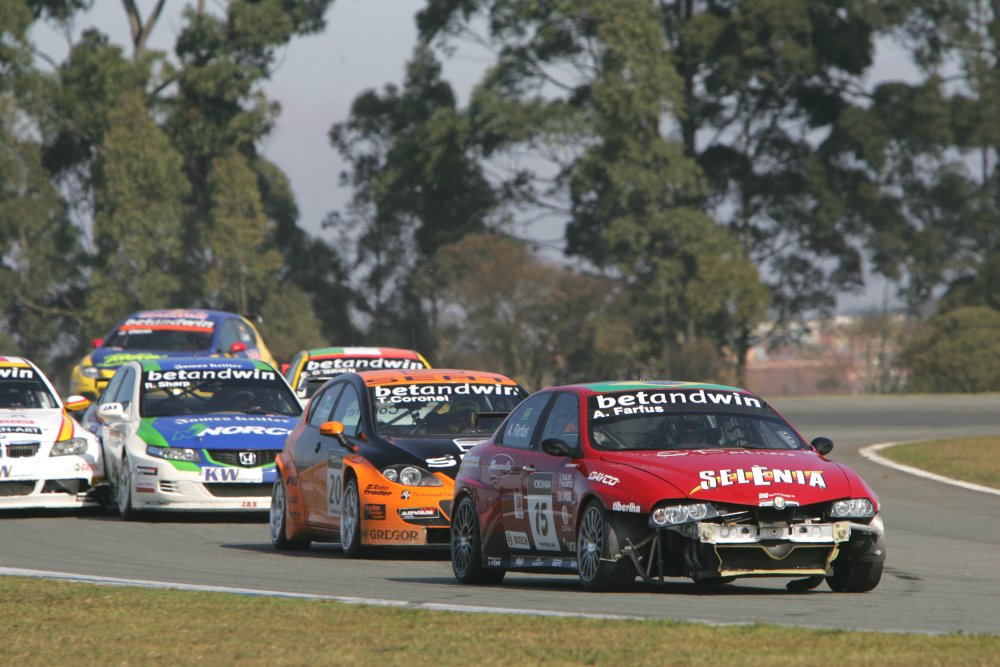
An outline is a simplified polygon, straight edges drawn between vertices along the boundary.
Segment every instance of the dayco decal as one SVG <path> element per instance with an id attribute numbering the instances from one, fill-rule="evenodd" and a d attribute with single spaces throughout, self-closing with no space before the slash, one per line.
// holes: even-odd
<path id="1" fill-rule="evenodd" d="M 793 484 L 804 485 L 826 489 L 826 484 L 821 471 L 806 471 L 800 470 L 767 468 L 759 466 L 754 466 L 749 469 L 723 469 L 716 471 L 699 471 L 700 484 L 693 489 L 692 493 L 702 489 L 707 490 L 731 485 L 750 484 L 757 486 L 769 486 L 773 484 Z"/>
<path id="2" fill-rule="evenodd" d="M 615 486 L 620 483 L 620 478 L 597 471 L 589 473 L 588 480 L 594 481 L 611 486 Z"/>
<path id="3" fill-rule="evenodd" d="M 592 420 L 622 415 L 641 414 L 653 414 L 666 412 L 663 406 L 695 404 L 763 408 L 763 402 L 756 398 L 739 392 L 700 389 L 695 391 L 663 391 L 651 392 L 643 391 L 608 394 L 599 394 L 591 398 Z"/>

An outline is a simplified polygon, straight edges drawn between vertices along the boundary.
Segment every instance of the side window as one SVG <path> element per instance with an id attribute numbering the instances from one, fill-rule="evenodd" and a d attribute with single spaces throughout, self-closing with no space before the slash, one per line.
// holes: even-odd
<path id="1" fill-rule="evenodd" d="M 551 393 L 546 392 L 532 396 L 521 403 L 510 416 L 504 426 L 503 431 L 498 441 L 501 445 L 524 449 L 529 448 L 537 425 L 546 405 L 551 397 Z"/>
<path id="2" fill-rule="evenodd" d="M 579 441 L 579 401 L 577 395 L 570 393 L 559 393 L 548 416 L 539 442 L 551 438 L 556 438 L 566 442 L 570 447 L 577 448 Z"/>
<path id="3" fill-rule="evenodd" d="M 241 320 L 235 320 L 235 327 L 237 331 L 237 335 L 239 340 L 247 345 L 248 349 L 257 349 L 257 339 L 251 327 L 245 322 Z"/>
<path id="4" fill-rule="evenodd" d="M 135 385 L 135 374 L 133 369 L 124 369 L 123 376 L 120 384 L 114 395 L 114 400 L 121 403 L 126 411 L 129 410 L 133 396 Z"/>
<path id="5" fill-rule="evenodd" d="M 239 333 L 236 326 L 237 322 L 232 318 L 223 321 L 220 326 L 219 343 L 220 352 L 228 352 L 233 343 L 240 342 Z"/>
<path id="6" fill-rule="evenodd" d="M 121 370 L 120 372 L 117 372 L 108 385 L 101 394 L 99 401 L 101 404 L 114 402 L 116 399 L 117 392 L 125 375 L 125 371 Z"/>
<path id="7" fill-rule="evenodd" d="M 317 428 L 323 423 L 330 420 L 330 415 L 334 405 L 343 388 L 344 384 L 337 384 L 330 387 L 320 395 L 313 398 L 311 405 L 311 411 L 308 420 L 309 424 Z"/>
<path id="8" fill-rule="evenodd" d="M 300 364 L 302 363 L 305 352 L 300 352 L 291 361 L 285 375 L 287 381 L 291 384 L 293 383 L 295 374 Z"/>
<path id="9" fill-rule="evenodd" d="M 344 424 L 344 434 L 348 436 L 356 437 L 360 430 L 361 414 L 359 397 L 353 386 L 349 385 L 344 385 L 344 390 L 340 399 L 335 407 L 331 420 L 340 421 Z"/>

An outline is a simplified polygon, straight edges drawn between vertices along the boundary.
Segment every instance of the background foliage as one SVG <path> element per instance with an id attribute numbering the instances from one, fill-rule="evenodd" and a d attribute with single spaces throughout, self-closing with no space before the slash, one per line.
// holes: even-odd
<path id="1" fill-rule="evenodd" d="M 894 281 L 913 321 L 932 317 L 902 355 L 915 390 L 1000 390 L 1000 363 L 990 342 L 1000 316 L 1000 175 L 998 171 L 1000 63 L 1000 16 L 987 0 L 686 0 L 428 0 L 416 19 L 421 40 L 405 64 L 403 82 L 358 94 L 348 119 L 332 124 L 328 140 L 349 167 L 330 179 L 352 189 L 349 207 L 331 213 L 319 238 L 303 232 L 287 177 L 259 152 L 281 109 L 261 92 L 282 44 L 323 30 L 331 0 L 242 0 L 188 5 L 172 52 L 147 47 L 164 4 L 121 2 L 132 43 L 119 46 L 94 29 L 81 34 L 61 62 L 39 52 L 28 36 L 39 21 L 62 27 L 93 4 L 85 0 L 4 0 L 0 10 L 0 348 L 32 357 L 61 379 L 88 344 L 127 312 L 147 306 L 215 307 L 254 317 L 280 360 L 303 348 L 334 343 L 417 347 L 437 365 L 476 366 L 510 373 L 529 386 L 607 377 L 670 376 L 742 383 L 750 346 L 774 340 L 795 321 L 831 311 L 839 294 L 862 286 L 866 268 Z M 464 107 L 442 73 L 441 59 L 469 40 L 493 55 Z M 918 82 L 867 83 L 877 46 L 889 42 L 907 50 L 924 75 Z M 540 219 L 565 223 L 564 259 L 540 255 L 519 235 Z"/>

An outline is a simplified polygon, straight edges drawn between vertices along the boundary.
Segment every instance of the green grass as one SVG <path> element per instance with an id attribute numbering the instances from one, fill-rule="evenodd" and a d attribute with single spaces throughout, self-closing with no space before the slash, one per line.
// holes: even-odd
<path id="1" fill-rule="evenodd" d="M 0 577 L 0 616 L 3 620 L 3 663 L 23 667 L 34 665 L 346 665 L 460 665 L 467 667 L 502 665 L 683 665 L 687 666 L 800 665 L 1000 665 L 1000 635 L 928 635 L 793 629 L 769 625 L 713 626 L 656 620 L 621 621 L 422 611 L 315 601 L 82 584 L 15 577 Z"/>
<path id="2" fill-rule="evenodd" d="M 881 455 L 895 462 L 911 466 L 948 477 L 1000 489 L 1000 437 L 977 437 L 942 441 L 931 441 L 893 446 L 880 451 Z"/>

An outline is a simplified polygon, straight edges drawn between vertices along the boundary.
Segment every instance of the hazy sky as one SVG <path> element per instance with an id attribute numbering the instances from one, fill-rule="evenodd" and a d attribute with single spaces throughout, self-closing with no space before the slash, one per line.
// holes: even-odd
<path id="1" fill-rule="evenodd" d="M 347 119 L 353 98 L 367 89 L 381 90 L 387 83 L 400 83 L 416 37 L 414 16 L 425 0 L 335 0 L 326 17 L 327 29 L 320 35 L 296 38 L 281 51 L 272 79 L 263 86 L 269 97 L 279 101 L 283 109 L 273 132 L 259 148 L 288 175 L 300 210 L 299 225 L 312 234 L 321 234 L 321 223 L 328 213 L 343 208 L 351 195 L 348 189 L 337 186 L 338 173 L 345 167 L 326 136 L 334 123 Z M 88 14 L 78 19 L 71 29 L 75 40 L 85 28 L 96 27 L 116 42 L 129 46 L 127 20 L 120 1 L 99 0 Z M 466 54 L 444 61 L 444 77 L 451 82 L 463 103 L 470 86 L 486 63 L 485 59 Z M 149 47 L 171 52 L 180 29 L 182 8 L 193 3 L 170 0 L 153 34 Z M 914 70 L 902 53 L 886 45 L 880 52 L 869 81 L 914 77 Z M 64 39 L 43 27 L 32 34 L 38 47 L 60 62 L 68 48 Z M 842 307 L 881 303 L 885 281 L 875 281 L 862 296 L 841 299 Z M 140 0 L 140 10 L 148 11 L 153 2 Z M 218 1 L 209 0 L 209 10 L 219 11 Z"/>

